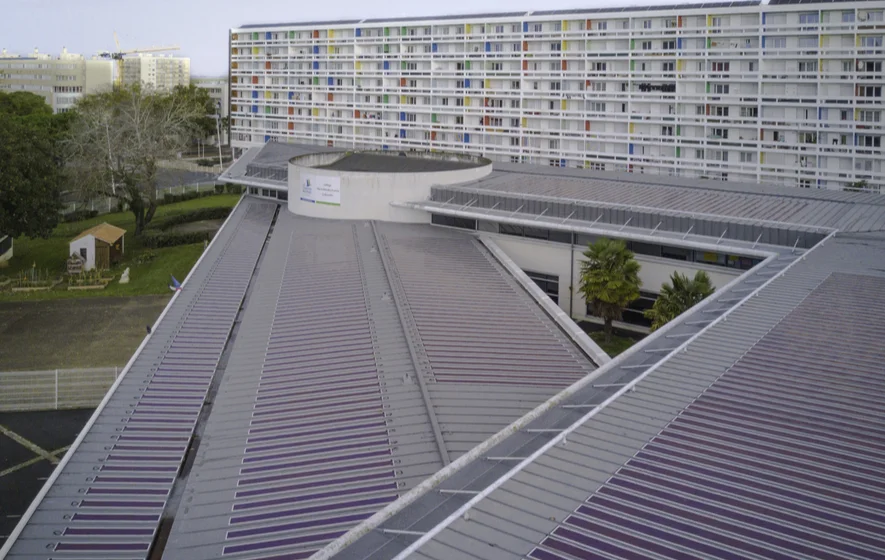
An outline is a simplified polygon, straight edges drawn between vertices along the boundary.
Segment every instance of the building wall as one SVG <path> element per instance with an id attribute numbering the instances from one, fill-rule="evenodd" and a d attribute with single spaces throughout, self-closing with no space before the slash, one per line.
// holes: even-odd
<path id="1" fill-rule="evenodd" d="M 56 58 L 36 52 L 28 56 L 0 54 L 0 90 L 10 93 L 17 91 L 25 91 L 40 95 L 57 113 L 69 111 L 79 98 L 85 94 L 100 91 L 112 87 L 113 66 L 111 61 L 98 59 L 87 59 L 82 56 L 64 51 Z"/>
<path id="2" fill-rule="evenodd" d="M 580 285 L 580 271 L 583 248 L 561 244 L 497 234 L 482 234 L 489 236 L 522 270 L 559 276 L 559 305 L 566 313 L 570 313 L 572 318 L 580 320 L 586 317 L 586 302 L 576 287 Z M 641 264 L 640 277 L 643 290 L 658 293 L 662 284 L 667 281 L 674 271 L 691 276 L 700 269 L 707 272 L 716 288 L 720 288 L 744 272 L 738 270 L 640 255 L 636 255 L 636 260 Z M 575 293 L 570 305 L 569 284 L 575 286 Z"/>
<path id="3" fill-rule="evenodd" d="M 229 87 L 227 79 L 223 78 L 193 78 L 190 82 L 197 87 L 202 88 L 207 90 L 211 99 L 213 99 L 220 109 L 219 115 L 223 118 L 229 116 Z M 229 138 L 226 130 L 222 130 L 222 142 L 224 145 L 229 144 Z"/>
<path id="4" fill-rule="evenodd" d="M 828 4 L 770 5 L 519 16 L 326 25 L 252 26 L 231 31 L 232 142 L 241 148 L 273 140 L 351 147 L 425 148 L 476 153 L 499 160 L 835 189 L 865 178 L 877 190 L 885 181 L 882 142 L 883 67 L 882 22 L 885 1 Z"/>
<path id="5" fill-rule="evenodd" d="M 87 252 L 86 257 L 86 261 L 84 266 L 84 270 L 91 270 L 95 268 L 95 239 L 93 235 L 88 235 L 69 243 L 70 245 L 69 254 L 75 254 L 80 255 L 80 249 L 85 248 Z"/>
<path id="6" fill-rule="evenodd" d="M 186 86 L 190 84 L 190 59 L 185 57 L 155 56 L 147 54 L 140 54 L 124 58 L 122 83 L 126 85 L 140 83 L 161 91 L 170 91 L 179 85 Z"/>
<path id="7" fill-rule="evenodd" d="M 341 154 L 327 154 L 317 154 L 297 158 L 289 164 L 288 178 L 289 184 L 288 206 L 290 211 L 298 215 L 331 219 L 375 220 L 414 223 L 430 223 L 431 216 L 428 212 L 392 207 L 389 202 L 398 201 L 423 200 L 429 198 L 431 186 L 455 184 L 475 180 L 491 173 L 491 164 L 474 168 L 449 171 L 418 173 L 375 173 L 338 171 L 327 169 L 318 169 L 312 166 L 326 164 L 339 158 Z M 302 190 L 307 179 L 312 182 L 314 200 L 320 200 L 315 191 L 322 183 L 327 182 L 338 191 L 338 197 L 326 203 L 319 203 L 303 200 Z"/>

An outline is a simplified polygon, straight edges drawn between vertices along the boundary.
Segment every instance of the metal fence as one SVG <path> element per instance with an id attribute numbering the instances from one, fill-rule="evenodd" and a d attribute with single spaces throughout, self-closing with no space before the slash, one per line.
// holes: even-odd
<path id="1" fill-rule="evenodd" d="M 119 367 L 106 367 L 100 368 L 65 369 L 11 372 L 0 372 L 0 412 L 15 411 L 44 410 L 93 407 L 97 406 L 110 388 L 123 368 Z"/>
<path id="2" fill-rule="evenodd" d="M 60 212 L 65 215 L 78 210 L 94 210 L 101 214 L 115 212 L 117 208 L 118 200 L 112 197 L 97 197 L 88 201 L 72 201 L 65 204 Z M 180 194 L 197 191 L 201 192 L 214 191 L 215 187 L 215 182 L 203 182 L 183 185 L 171 185 L 159 186 L 157 194 L 158 198 L 162 201 L 165 193 L 176 194 Z"/>

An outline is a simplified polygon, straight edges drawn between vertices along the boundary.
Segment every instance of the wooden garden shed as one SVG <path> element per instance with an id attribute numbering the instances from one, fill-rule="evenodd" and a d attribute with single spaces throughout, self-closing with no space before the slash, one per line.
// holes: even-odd
<path id="1" fill-rule="evenodd" d="M 86 230 L 81 233 L 70 242 L 70 249 L 69 253 L 78 255 L 85 261 L 84 270 L 101 269 L 107 269 L 121 260 L 125 249 L 124 236 L 127 231 L 107 223 L 103 223 Z"/>

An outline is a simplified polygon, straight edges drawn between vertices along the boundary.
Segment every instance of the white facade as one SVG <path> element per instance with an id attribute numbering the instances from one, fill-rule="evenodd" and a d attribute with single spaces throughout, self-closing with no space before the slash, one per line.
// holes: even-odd
<path id="1" fill-rule="evenodd" d="M 423 211 L 394 207 L 390 202 L 404 200 L 422 200 L 430 198 L 431 186 L 449 185 L 477 180 L 492 172 L 492 164 L 487 159 L 484 165 L 465 169 L 425 172 L 359 172 L 317 168 L 343 158 L 341 153 L 309 155 L 295 158 L 289 163 L 288 180 L 289 187 L 288 200 L 288 209 L 297 215 L 328 219 L 375 220 L 409 223 L 430 223 L 431 215 Z"/>
<path id="2" fill-rule="evenodd" d="M 96 238 L 92 235 L 87 235 L 85 236 L 70 242 L 69 247 L 69 254 L 74 255 L 75 254 L 84 258 L 85 259 L 84 270 L 93 270 L 95 267 L 95 252 Z"/>
<path id="3" fill-rule="evenodd" d="M 883 0 L 819 4 L 757 5 L 747 3 L 715 8 L 665 8 L 649 10 L 477 15 L 443 19 L 367 20 L 358 23 L 250 26 L 231 30 L 231 141 L 235 147 L 255 146 L 271 140 L 350 147 L 434 149 L 475 153 L 497 160 L 836 189 L 864 179 L 876 191 L 885 183 L 883 148 Z"/>
<path id="4" fill-rule="evenodd" d="M 164 56 L 142 53 L 128 56 L 123 59 L 123 72 L 122 81 L 123 85 L 144 84 L 151 88 L 163 91 L 170 91 L 179 85 L 187 87 L 190 83 L 190 59 L 183 57 Z"/>
<path id="5" fill-rule="evenodd" d="M 72 109 L 77 100 L 85 94 L 111 89 L 113 82 L 113 67 L 111 61 L 96 58 L 88 59 L 81 55 L 69 53 L 65 50 L 56 58 L 36 51 L 28 55 L 9 54 L 4 50 L 0 55 L 0 91 L 11 93 L 18 91 L 26 91 L 43 97 L 56 113 L 62 113 Z"/>
<path id="6" fill-rule="evenodd" d="M 586 314 L 586 302 L 577 287 L 580 282 L 580 273 L 584 247 L 575 246 L 498 234 L 482 233 L 490 238 L 521 268 L 525 271 L 550 275 L 558 279 L 559 286 L 558 303 L 561 309 L 576 320 L 587 320 L 592 318 Z M 639 276 L 642 283 L 642 290 L 658 294 L 663 283 L 668 282 L 672 273 L 677 272 L 693 277 L 697 270 L 703 270 L 709 275 L 714 286 L 717 290 L 746 271 L 689 262 L 685 262 L 636 254 L 635 257 L 641 266 Z M 570 286 L 575 286 L 574 294 L 570 294 Z"/>
<path id="7" fill-rule="evenodd" d="M 190 83 L 199 88 L 207 90 L 209 96 L 215 103 L 218 109 L 218 115 L 223 118 L 229 117 L 229 87 L 227 79 L 223 78 L 192 78 Z M 222 145 L 229 144 L 226 127 L 222 126 Z M 213 136 L 212 143 L 217 143 Z"/>

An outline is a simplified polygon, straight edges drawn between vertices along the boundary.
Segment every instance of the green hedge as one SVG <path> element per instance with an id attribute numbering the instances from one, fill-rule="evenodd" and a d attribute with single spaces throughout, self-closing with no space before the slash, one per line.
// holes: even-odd
<path id="1" fill-rule="evenodd" d="M 64 215 L 62 221 L 66 223 L 76 222 L 93 218 L 98 215 L 98 210 L 87 210 L 83 209 L 81 210 L 76 210 Z"/>
<path id="2" fill-rule="evenodd" d="M 181 224 L 205 220 L 222 219 L 226 218 L 230 213 L 232 209 L 225 207 L 215 207 L 213 208 L 203 208 L 172 215 L 151 227 L 157 230 L 164 231 Z"/>
<path id="3" fill-rule="evenodd" d="M 188 244 L 198 243 L 211 240 L 215 234 L 215 231 L 190 232 L 166 232 L 154 230 L 147 230 L 142 237 L 142 242 L 144 247 L 151 249 L 170 247 Z"/>

